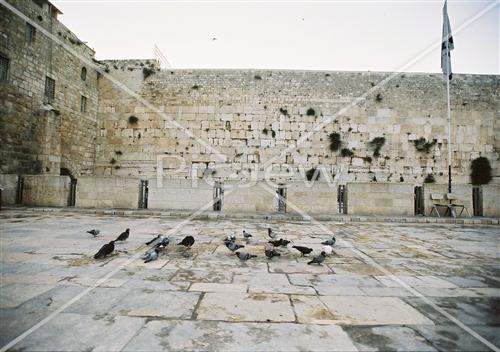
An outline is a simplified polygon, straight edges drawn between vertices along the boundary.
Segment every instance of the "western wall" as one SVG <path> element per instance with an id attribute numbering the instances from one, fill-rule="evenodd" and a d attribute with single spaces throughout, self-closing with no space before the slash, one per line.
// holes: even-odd
<path id="1" fill-rule="evenodd" d="M 301 209 L 312 214 L 360 214 L 415 215 L 415 187 L 423 186 L 426 215 L 430 210 L 429 193 L 447 191 L 447 132 L 445 84 L 441 74 L 262 70 L 217 70 L 159 69 L 155 60 L 93 60 L 94 52 L 56 19 L 57 11 L 43 3 L 10 0 L 10 4 L 27 16 L 22 18 L 1 6 L 2 39 L 0 53 L 9 63 L 7 79 L 1 82 L 2 162 L 0 180 L 4 189 L 3 204 L 65 206 L 69 203 L 78 207 L 176 209 L 193 211 L 214 200 L 214 188 L 225 190 L 221 212 L 276 213 L 275 190 L 286 189 L 287 213 Z M 498 75 L 457 75 L 451 80 L 453 185 L 462 202 L 473 209 L 470 161 L 485 156 L 493 168 L 493 180 L 482 188 L 483 214 L 487 216 L 499 216 L 498 111 Z M 37 30 L 34 42 L 26 39 L 26 24 L 31 20 L 48 32 Z M 46 76 L 56 81 L 54 97 L 49 100 L 45 91 Z M 347 186 L 344 210 L 339 204 L 339 186 Z M 311 184 L 307 178 L 316 168 L 319 178 Z M 147 204 L 140 204 L 145 192 L 147 186 Z M 19 179 L 24 186 L 19 197 Z M 82 108 L 82 97 L 86 97 L 86 107 Z"/>

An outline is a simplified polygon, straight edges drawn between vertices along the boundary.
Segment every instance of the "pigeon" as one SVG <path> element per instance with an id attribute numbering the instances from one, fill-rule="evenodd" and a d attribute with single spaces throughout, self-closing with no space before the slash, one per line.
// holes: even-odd
<path id="1" fill-rule="evenodd" d="M 281 247 L 286 247 L 291 241 L 284 239 L 280 238 L 279 240 L 269 241 L 267 242 L 272 244 L 276 247 L 283 246 Z"/>
<path id="2" fill-rule="evenodd" d="M 257 257 L 258 256 L 254 255 L 244 252 L 239 252 L 238 250 L 235 254 L 241 261 L 245 261 L 251 258 Z"/>
<path id="3" fill-rule="evenodd" d="M 130 233 L 130 229 L 128 228 L 127 227 L 126 231 L 125 231 L 119 235 L 117 239 L 114 241 L 124 241 L 128 238 Z"/>
<path id="4" fill-rule="evenodd" d="M 271 239 L 275 239 L 277 235 L 275 235 L 277 234 L 273 232 L 271 228 L 268 228 L 268 235 Z"/>
<path id="5" fill-rule="evenodd" d="M 195 240 L 193 236 L 186 236 L 181 242 L 176 245 L 181 245 L 186 247 L 188 250 L 194 244 Z"/>
<path id="6" fill-rule="evenodd" d="M 319 265 L 325 260 L 325 257 L 326 255 L 324 251 L 322 251 L 320 255 L 316 256 L 310 261 L 307 264 L 309 265 L 315 263 Z"/>
<path id="7" fill-rule="evenodd" d="M 333 235 L 332 238 L 333 239 L 327 240 L 325 241 L 320 244 L 332 246 L 333 247 L 335 245 L 336 239 Z"/>
<path id="8" fill-rule="evenodd" d="M 236 243 L 232 241 L 227 243 L 226 242 L 226 247 L 230 250 L 234 252 L 235 251 L 241 248 L 243 248 L 246 246 L 237 244 Z"/>
<path id="9" fill-rule="evenodd" d="M 322 249 L 323 253 L 324 251 L 327 256 L 328 256 L 332 254 L 333 253 L 333 249 L 332 246 L 328 245 L 325 245 Z"/>
<path id="10" fill-rule="evenodd" d="M 170 239 L 167 237 L 162 237 L 160 241 L 157 243 L 155 247 L 161 250 L 162 249 L 166 248 L 170 242 Z"/>
<path id="11" fill-rule="evenodd" d="M 149 241 L 144 244 L 149 245 L 151 244 L 155 241 L 161 237 L 161 236 L 159 233 L 156 237 Z"/>
<path id="12" fill-rule="evenodd" d="M 95 237 L 99 235 L 100 231 L 101 230 L 96 229 L 92 229 L 92 230 L 86 232 L 94 236 Z"/>
<path id="13" fill-rule="evenodd" d="M 94 255 L 94 259 L 98 259 L 103 258 L 113 252 L 115 247 L 114 244 L 115 241 L 110 241 L 110 242 L 102 246 L 98 252 Z"/>
<path id="14" fill-rule="evenodd" d="M 243 231 L 243 237 L 248 240 L 248 239 L 252 237 L 252 235 L 244 230 Z"/>
<path id="15" fill-rule="evenodd" d="M 301 252 L 301 256 L 303 256 L 312 252 L 313 250 L 314 249 L 302 246 L 297 246 L 295 245 L 291 247 L 294 248 Z"/>
<path id="16" fill-rule="evenodd" d="M 231 235 L 226 236 L 225 240 L 224 238 L 224 243 L 227 244 L 227 243 L 236 241 L 236 235 L 233 233 L 229 234 Z"/>
<path id="17" fill-rule="evenodd" d="M 271 259 L 276 256 L 281 256 L 281 254 L 275 250 L 274 246 L 270 245 L 267 245 L 265 248 L 265 254 L 267 258 Z"/>
<path id="18" fill-rule="evenodd" d="M 148 252 L 148 254 L 142 259 L 144 259 L 144 263 L 149 263 L 147 262 L 153 261 L 158 259 L 158 253 L 159 249 L 158 248 L 154 248 L 153 251 Z"/>

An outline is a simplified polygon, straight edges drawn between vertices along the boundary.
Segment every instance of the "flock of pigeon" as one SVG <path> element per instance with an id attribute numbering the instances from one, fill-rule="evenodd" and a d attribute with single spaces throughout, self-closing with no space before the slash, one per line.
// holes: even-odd
<path id="1" fill-rule="evenodd" d="M 276 238 L 282 234 L 275 232 L 270 228 L 268 228 L 268 235 L 270 239 L 264 248 L 264 254 L 269 259 L 281 256 L 278 248 L 283 247 L 287 247 L 292 241 L 282 238 Z M 170 244 L 170 238 L 158 235 L 154 238 L 144 244 L 148 246 L 152 245 L 142 257 L 145 263 L 153 261 L 157 259 L 162 251 Z M 240 250 L 246 245 L 235 243 L 237 239 L 235 233 L 233 233 L 224 238 L 224 245 L 242 261 L 246 261 L 257 256 Z M 127 240 L 130 234 L 130 229 L 127 228 L 124 232 L 119 235 L 116 239 L 102 246 L 98 252 L 94 256 L 95 259 L 100 259 L 105 257 L 113 252 L 115 248 L 115 242 Z M 324 245 L 320 254 L 312 258 L 307 264 L 315 264 L 322 265 L 326 257 L 332 254 L 336 239 L 334 236 L 330 239 L 320 243 Z M 182 241 L 177 244 L 183 246 L 188 250 L 194 245 L 195 241 L 194 236 L 186 236 Z M 303 246 L 293 245 L 292 247 L 301 253 L 301 257 L 310 254 L 314 249 Z M 253 236 L 249 233 L 243 230 L 243 237 L 248 243 Z M 100 231 L 95 229 L 86 232 L 96 237 L 99 235 Z"/>

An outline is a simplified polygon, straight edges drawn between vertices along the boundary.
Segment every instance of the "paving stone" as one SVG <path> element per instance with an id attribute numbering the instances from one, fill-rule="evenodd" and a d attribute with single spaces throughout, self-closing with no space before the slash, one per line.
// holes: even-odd
<path id="1" fill-rule="evenodd" d="M 349 322 L 340 319 L 329 311 L 326 305 L 317 297 L 312 296 L 296 295 L 292 295 L 291 299 L 297 318 L 298 322 L 302 323 L 311 324 L 332 324 L 347 323 Z"/>
<path id="2" fill-rule="evenodd" d="M 94 316 L 64 313 L 57 316 L 48 323 L 30 335 L 12 348 L 13 350 L 50 351 L 82 351 L 86 350 L 99 351 L 120 351 L 125 345 L 136 333 L 144 323 L 144 319 L 139 318 L 121 317 L 101 317 L 97 318 Z"/>
<path id="3" fill-rule="evenodd" d="M 46 292 L 55 287 L 54 285 L 42 285 L 20 284 L 10 284 L 2 287 L 0 291 L 0 308 L 13 308 L 21 304 L 26 301 L 35 297 L 42 293 Z"/>
<path id="4" fill-rule="evenodd" d="M 232 293 L 228 295 L 221 293 L 206 293 L 203 298 L 196 312 L 198 320 L 215 320 L 238 321 L 261 321 L 286 322 L 294 321 L 295 317 L 288 296 L 281 294 L 260 294 Z"/>
<path id="5" fill-rule="evenodd" d="M 132 290 L 112 308 L 108 310 L 109 314 L 136 316 L 141 316 L 169 318 L 188 319 L 192 316 L 195 307 L 198 302 L 200 294 L 192 292 L 181 292 L 153 290 L 146 287 L 140 290 Z"/>
<path id="6" fill-rule="evenodd" d="M 417 332 L 407 327 L 379 326 L 368 327 L 348 326 L 343 328 L 360 351 L 423 351 L 438 351 L 428 341 Z"/>
<path id="7" fill-rule="evenodd" d="M 248 286 L 244 284 L 228 284 L 208 283 L 194 283 L 189 287 L 189 291 L 206 292 L 247 292 Z"/>
<path id="8" fill-rule="evenodd" d="M 173 282 L 178 281 L 195 282 L 218 283 L 231 283 L 232 279 L 232 273 L 228 271 L 223 271 L 213 272 L 201 270 L 196 270 L 182 269 L 170 280 Z"/>
<path id="9" fill-rule="evenodd" d="M 320 299 L 328 308 L 332 314 L 339 317 L 339 319 L 347 322 L 351 325 L 389 325 L 399 324 L 403 325 L 412 324 L 433 324 L 433 322 L 409 305 L 398 298 L 390 297 L 367 297 L 359 296 L 355 297 L 333 296 L 321 296 Z"/>
<path id="10" fill-rule="evenodd" d="M 291 351 L 357 351 L 355 347 L 347 335 L 339 326 L 327 325 L 304 325 L 285 323 L 232 323 L 213 321 L 151 321 L 125 346 L 124 351 L 153 350 L 184 351 L 188 350 L 203 351 Z"/>
<path id="11" fill-rule="evenodd" d="M 269 262 L 269 271 L 275 273 L 332 273 L 331 269 L 326 265 L 318 265 L 314 264 L 310 265 L 307 265 L 307 261 L 302 262 L 298 263 L 294 262 L 281 262 L 275 261 L 277 262 Z"/>

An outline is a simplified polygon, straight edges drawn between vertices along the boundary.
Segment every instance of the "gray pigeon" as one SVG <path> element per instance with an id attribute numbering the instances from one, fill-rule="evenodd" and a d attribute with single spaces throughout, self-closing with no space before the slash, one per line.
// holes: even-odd
<path id="1" fill-rule="evenodd" d="M 226 244 L 230 242 L 232 242 L 236 241 L 236 235 L 234 235 L 234 233 L 231 234 L 225 237 L 224 242 Z"/>
<path id="2" fill-rule="evenodd" d="M 158 259 L 158 248 L 154 248 L 153 251 L 149 252 L 145 258 L 142 259 L 144 259 L 144 263 L 149 263 L 147 262 L 153 261 Z"/>
<path id="3" fill-rule="evenodd" d="M 237 244 L 236 243 L 232 241 L 227 243 L 226 242 L 226 247 L 230 250 L 234 252 L 235 251 L 241 248 L 243 248 L 246 246 Z"/>
<path id="4" fill-rule="evenodd" d="M 307 263 L 309 265 L 315 263 L 319 265 L 323 265 L 321 263 L 325 260 L 326 254 L 323 250 L 320 255 L 314 257 L 311 261 Z"/>
<path id="5" fill-rule="evenodd" d="M 155 246 L 155 248 L 157 248 L 161 250 L 167 247 L 170 242 L 169 238 L 167 237 L 161 237 L 161 239 Z"/>
<path id="6" fill-rule="evenodd" d="M 327 240 L 325 241 L 320 244 L 332 246 L 333 247 L 335 245 L 336 239 L 333 235 L 332 238 L 333 239 Z"/>
<path id="7" fill-rule="evenodd" d="M 281 254 L 275 250 L 274 246 L 270 245 L 267 245 L 265 248 L 265 254 L 267 258 L 271 259 L 276 256 L 281 256 Z"/>
<path id="8" fill-rule="evenodd" d="M 246 261 L 251 258 L 257 257 L 258 256 L 254 255 L 244 252 L 239 252 L 239 251 L 234 254 L 242 261 Z"/>
<path id="9" fill-rule="evenodd" d="M 252 235 L 244 230 L 243 229 L 243 234 L 244 238 L 248 240 L 248 239 L 252 237 Z"/>
<path id="10" fill-rule="evenodd" d="M 92 230 L 86 232 L 94 236 L 95 237 L 99 235 L 100 231 L 101 230 L 96 229 L 92 229 Z"/>

